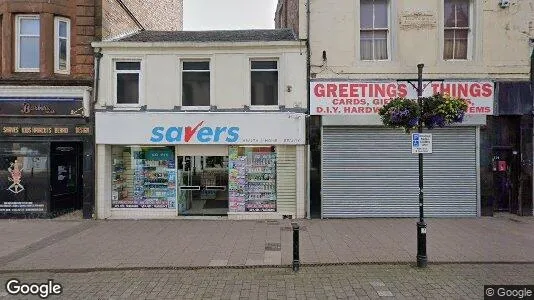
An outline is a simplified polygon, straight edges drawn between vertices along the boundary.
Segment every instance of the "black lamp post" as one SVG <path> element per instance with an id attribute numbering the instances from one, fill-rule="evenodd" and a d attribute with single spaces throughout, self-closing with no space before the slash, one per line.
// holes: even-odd
<path id="1" fill-rule="evenodd" d="M 419 221 L 417 224 L 417 267 L 423 268 L 427 266 L 426 241 L 426 224 L 424 220 L 423 197 L 423 153 L 418 153 L 419 175 Z M 422 125 L 423 106 L 422 99 L 422 93 L 423 89 L 422 74 L 424 64 L 418 64 L 418 86 L 417 90 L 418 98 L 419 115 L 418 122 L 418 133 L 422 133 L 423 126 Z"/>

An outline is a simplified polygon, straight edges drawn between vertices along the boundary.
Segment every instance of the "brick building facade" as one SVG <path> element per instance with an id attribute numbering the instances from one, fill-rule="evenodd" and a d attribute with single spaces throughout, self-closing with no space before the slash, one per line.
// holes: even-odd
<path id="1" fill-rule="evenodd" d="M 279 0 L 275 14 L 275 28 L 291 28 L 298 36 L 299 30 L 299 0 Z"/>
<path id="2" fill-rule="evenodd" d="M 114 35 L 118 36 L 150 28 L 174 30 L 182 28 L 182 0 L 162 1 L 106 0 L 36 0 L 30 1 L 0 0 L 0 152 L 0 217 L 52 217 L 69 211 L 82 209 L 84 218 L 92 218 L 94 210 L 94 113 L 92 109 L 95 57 L 91 43 Z"/>
<path id="3" fill-rule="evenodd" d="M 133 0 L 124 0 L 120 1 L 114 0 L 102 0 L 102 13 L 103 17 L 102 24 L 102 36 L 104 40 L 111 39 L 135 32 L 142 28 L 149 30 L 183 30 L 183 0 L 163 0 L 155 1 Z"/>

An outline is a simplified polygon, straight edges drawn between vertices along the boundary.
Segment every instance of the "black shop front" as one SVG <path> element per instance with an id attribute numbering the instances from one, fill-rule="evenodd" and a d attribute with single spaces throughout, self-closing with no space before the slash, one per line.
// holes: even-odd
<path id="1" fill-rule="evenodd" d="M 94 149 L 92 139 L 92 126 L 89 118 L 84 115 L 83 97 L 57 97 L 53 98 L 35 97 L 20 97 L 16 99 L 12 97 L 0 97 L 0 218 L 52 218 L 76 210 L 82 210 L 84 218 L 91 218 L 94 205 L 93 165 Z"/>

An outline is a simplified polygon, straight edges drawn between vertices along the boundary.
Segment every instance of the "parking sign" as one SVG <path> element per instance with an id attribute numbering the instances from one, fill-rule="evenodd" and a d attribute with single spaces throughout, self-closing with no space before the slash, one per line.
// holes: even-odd
<path id="1" fill-rule="evenodd" d="M 432 153 L 432 134 L 428 133 L 425 134 L 421 133 L 412 133 L 412 154 L 417 154 L 422 153 L 427 154 Z"/>

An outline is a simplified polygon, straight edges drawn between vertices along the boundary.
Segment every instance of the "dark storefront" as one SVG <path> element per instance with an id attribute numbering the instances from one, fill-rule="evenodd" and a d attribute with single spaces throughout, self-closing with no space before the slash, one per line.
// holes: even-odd
<path id="1" fill-rule="evenodd" d="M 487 126 L 481 127 L 481 152 L 480 156 L 481 170 L 481 197 L 482 215 L 491 215 L 495 212 L 507 212 L 519 215 L 532 215 L 532 150 L 532 137 L 533 133 L 532 120 L 532 98 L 529 82 L 498 82 L 497 87 L 497 96 L 494 116 L 487 116 Z"/>
<path id="2" fill-rule="evenodd" d="M 75 210 L 83 209 L 84 218 L 91 218 L 94 206 L 93 165 L 93 156 L 92 128 L 90 120 L 84 113 L 84 97 L 0 97 L 0 218 L 54 217 Z"/>

